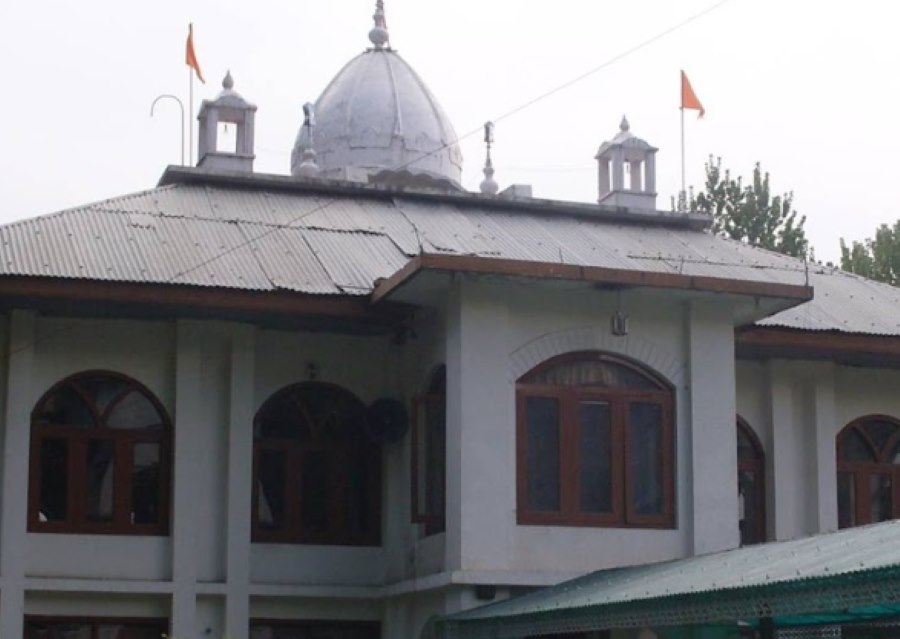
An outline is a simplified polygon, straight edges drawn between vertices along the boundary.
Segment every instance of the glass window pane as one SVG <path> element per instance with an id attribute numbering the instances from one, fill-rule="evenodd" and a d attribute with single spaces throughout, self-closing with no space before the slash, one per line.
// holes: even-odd
<path id="1" fill-rule="evenodd" d="M 114 400 L 128 388 L 129 384 L 123 380 L 118 378 L 105 375 L 97 376 L 80 377 L 73 382 L 96 408 L 98 414 L 102 414 L 113 400 Z"/>
<path id="2" fill-rule="evenodd" d="M 741 545 L 760 543 L 764 541 L 762 526 L 762 514 L 761 510 L 762 502 L 760 491 L 761 486 L 757 472 L 748 470 L 740 470 L 738 474 L 739 508 L 739 526 Z"/>
<path id="3" fill-rule="evenodd" d="M 163 419 L 156 407 L 146 396 L 136 391 L 133 391 L 115 405 L 105 423 L 109 428 L 120 429 L 162 428 Z"/>
<path id="4" fill-rule="evenodd" d="M 862 462 L 875 462 L 876 459 L 870 446 L 861 435 L 857 432 L 855 428 L 849 428 L 841 432 L 840 441 L 843 461 Z"/>
<path id="5" fill-rule="evenodd" d="M 867 419 L 861 427 L 873 442 L 879 451 L 883 450 L 888 441 L 900 428 L 892 422 L 879 419 Z"/>
<path id="6" fill-rule="evenodd" d="M 869 483 L 871 510 L 871 523 L 875 523 L 885 521 L 892 519 L 892 483 L 890 475 L 880 474 L 874 474 L 869 476 Z"/>
<path id="7" fill-rule="evenodd" d="M 255 422 L 254 434 L 256 438 L 284 438 L 302 440 L 308 440 L 310 435 L 309 425 L 305 415 L 301 408 L 302 404 L 294 396 L 292 392 L 283 392 L 268 400 L 260 411 Z"/>
<path id="8" fill-rule="evenodd" d="M 344 513 L 345 529 L 351 536 L 358 536 L 363 534 L 371 528 L 369 520 L 369 480 L 370 475 L 369 460 L 364 454 L 357 454 L 351 463 L 346 465 L 346 475 L 347 486 L 344 498 Z"/>
<path id="9" fill-rule="evenodd" d="M 141 442 L 134 445 L 133 458 L 131 508 L 131 524 L 151 524 L 160 522 L 160 444 L 156 443 Z"/>
<path id="10" fill-rule="evenodd" d="M 631 487 L 632 508 L 634 513 L 641 515 L 659 514 L 663 512 L 662 457 L 662 410 L 660 405 L 651 403 L 640 403 L 636 402 L 629 405 L 629 416 L 627 429 L 628 459 L 628 480 Z"/>
<path id="11" fill-rule="evenodd" d="M 838 508 L 839 528 L 846 528 L 856 526 L 856 487 L 855 476 L 851 473 L 838 473 Z"/>
<path id="12" fill-rule="evenodd" d="M 744 427 L 738 424 L 737 433 L 738 455 L 738 460 L 747 463 L 754 463 L 761 462 L 761 456 L 754 441 Z"/>
<path id="13" fill-rule="evenodd" d="M 86 403 L 75 389 L 69 386 L 63 386 L 46 398 L 36 410 L 33 419 L 34 424 L 42 424 L 73 427 L 78 428 L 92 428 L 95 424 L 92 415 Z"/>
<path id="14" fill-rule="evenodd" d="M 114 487 L 114 442 L 107 440 L 89 440 L 87 449 L 86 470 L 86 485 L 87 518 L 92 521 L 110 521 L 113 517 Z"/>
<path id="15" fill-rule="evenodd" d="M 444 396 L 426 399 L 425 412 L 426 425 L 425 434 L 425 463 L 426 469 L 425 492 L 425 512 L 430 515 L 443 517 L 444 513 L 444 488 L 446 433 L 445 415 L 446 409 Z"/>
<path id="16" fill-rule="evenodd" d="M 67 517 L 68 455 L 68 446 L 66 441 L 61 439 L 42 439 L 40 453 L 40 489 L 39 520 L 43 522 L 52 521 L 64 521 Z"/>
<path id="17" fill-rule="evenodd" d="M 613 511 L 611 470 L 612 454 L 610 406 L 606 402 L 585 401 L 579 403 L 579 427 L 580 431 L 579 446 L 580 470 L 580 510 L 588 512 L 599 512 L 608 513 Z"/>
<path id="18" fill-rule="evenodd" d="M 333 487 L 329 485 L 329 466 L 326 454 L 316 451 L 311 451 L 304 454 L 301 471 L 301 505 L 302 531 L 304 536 L 316 536 L 328 531 L 328 518 L 329 502 L 335 498 Z"/>
<path id="19" fill-rule="evenodd" d="M 258 478 L 258 523 L 260 527 L 267 529 L 283 529 L 285 525 L 286 498 L 285 455 L 284 451 L 264 450 L 259 453 L 257 474 Z"/>
<path id="20" fill-rule="evenodd" d="M 558 511 L 560 507 L 559 412 L 558 399 L 542 397 L 527 397 L 526 402 L 526 424 L 527 508 L 531 511 Z"/>

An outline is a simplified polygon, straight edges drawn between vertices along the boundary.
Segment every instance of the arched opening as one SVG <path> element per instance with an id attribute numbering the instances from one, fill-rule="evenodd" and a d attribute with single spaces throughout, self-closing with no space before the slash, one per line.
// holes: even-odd
<path id="1" fill-rule="evenodd" d="M 518 522 L 524 524 L 642 527 L 674 527 L 674 392 L 657 374 L 628 360 L 597 352 L 576 352 L 552 358 L 523 375 L 517 383 L 517 468 Z"/>
<path id="2" fill-rule="evenodd" d="M 39 532 L 137 534 L 165 534 L 168 529 L 168 505 L 170 478 L 171 423 L 158 399 L 139 382 L 117 373 L 92 371 L 71 376 L 53 386 L 37 403 L 32 413 L 31 426 L 28 530 Z"/>
<path id="3" fill-rule="evenodd" d="M 740 540 L 742 545 L 761 543 L 766 540 L 765 496 L 765 456 L 759 440 L 748 423 L 738 416 L 737 421 L 737 446 Z"/>
<path id="4" fill-rule="evenodd" d="M 376 545 L 380 543 L 381 480 L 381 448 L 365 435 L 366 411 L 364 404 L 350 392 L 334 385 L 316 382 L 291 385 L 277 392 L 263 404 L 256 416 L 254 424 L 254 460 L 253 541 L 265 542 L 342 545 Z"/>
<path id="5" fill-rule="evenodd" d="M 881 415 L 872 415 L 857 419 L 841 430 L 836 439 L 838 503 L 838 525 L 843 528 L 893 519 L 900 513 L 900 435 L 900 422 L 892 417 Z"/>

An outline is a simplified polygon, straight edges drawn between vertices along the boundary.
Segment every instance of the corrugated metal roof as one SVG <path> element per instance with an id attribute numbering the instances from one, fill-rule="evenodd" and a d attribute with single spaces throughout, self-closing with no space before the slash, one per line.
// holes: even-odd
<path id="1" fill-rule="evenodd" d="M 874 575 L 889 569 L 900 569 L 900 521 L 890 521 L 801 539 L 763 544 L 668 562 L 601 571 L 523 596 L 449 616 L 446 623 L 459 627 L 460 636 L 506 636 L 503 630 L 519 619 L 516 632 L 528 634 L 542 630 L 541 619 L 551 615 L 557 619 L 576 615 L 587 625 L 592 618 L 599 629 L 606 623 L 622 623 L 623 604 L 640 604 L 645 613 L 645 625 L 655 625 L 653 617 L 664 612 L 677 616 L 678 604 L 673 605 L 675 612 L 668 610 L 668 602 L 684 601 L 684 615 L 693 614 L 688 603 L 704 602 L 709 619 L 738 619 L 765 615 L 753 614 L 761 596 L 768 599 L 769 616 L 789 613 L 792 602 L 783 600 L 799 596 L 801 583 L 823 584 L 819 612 L 833 610 L 837 613 L 856 604 L 849 597 L 836 603 L 824 593 L 831 593 L 824 581 L 852 584 L 842 578 L 858 574 Z M 869 604 L 888 603 L 885 593 L 873 587 Z M 895 592 L 893 601 L 900 601 L 900 592 Z M 680 620 L 673 618 L 667 625 L 673 625 Z M 741 600 L 747 601 L 747 608 L 741 608 Z M 737 602 L 726 595 L 735 593 Z"/>
<path id="2" fill-rule="evenodd" d="M 220 185 L 179 183 L 124 196 L 0 227 L 0 274 L 81 278 L 148 283 L 177 283 L 257 290 L 283 289 L 314 294 L 368 294 L 377 279 L 389 277 L 410 258 L 422 252 L 568 264 L 799 285 L 809 281 L 815 288 L 815 300 L 763 320 L 760 325 L 900 336 L 900 290 L 815 264 L 808 269 L 802 261 L 716 237 L 688 226 L 634 224 L 515 205 L 488 206 L 470 198 L 442 200 L 376 193 L 369 197 L 257 188 L 231 188 Z"/>

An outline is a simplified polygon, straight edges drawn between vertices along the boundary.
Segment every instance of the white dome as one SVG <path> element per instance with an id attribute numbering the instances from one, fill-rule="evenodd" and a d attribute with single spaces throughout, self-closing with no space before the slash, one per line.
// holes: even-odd
<path id="1" fill-rule="evenodd" d="M 413 69 L 393 49 L 376 47 L 368 50 L 351 60 L 328 85 L 315 104 L 314 147 L 321 177 L 366 181 L 372 176 L 386 171 L 450 181 L 453 187 L 460 188 L 462 159 L 453 127 L 437 101 Z M 309 144 L 307 128 L 301 127 L 292 153 L 291 172 L 296 176 L 303 159 L 303 151 Z"/>

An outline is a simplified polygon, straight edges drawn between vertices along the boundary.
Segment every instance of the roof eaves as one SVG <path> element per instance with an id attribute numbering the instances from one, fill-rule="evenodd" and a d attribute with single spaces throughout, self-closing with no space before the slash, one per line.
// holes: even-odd
<path id="1" fill-rule="evenodd" d="M 372 296 L 373 303 L 387 299 L 397 290 L 409 282 L 420 272 L 427 270 L 530 278 L 535 279 L 579 281 L 612 286 L 637 286 L 786 299 L 796 304 L 812 300 L 814 291 L 810 286 L 757 281 L 586 266 L 459 255 L 420 254 L 392 275 L 376 283 Z"/>

